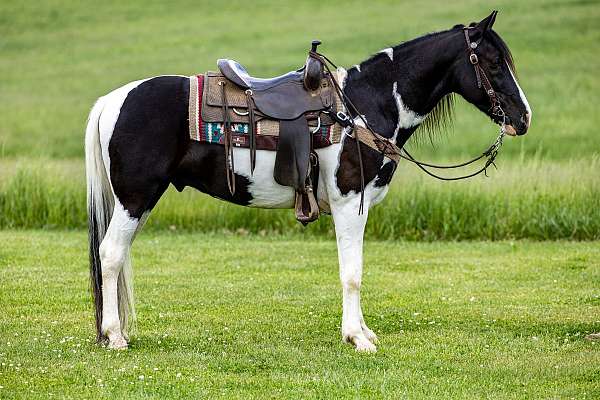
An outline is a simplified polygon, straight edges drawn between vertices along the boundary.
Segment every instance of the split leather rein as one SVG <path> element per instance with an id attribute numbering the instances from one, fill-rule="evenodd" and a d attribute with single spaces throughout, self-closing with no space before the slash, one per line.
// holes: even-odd
<path id="1" fill-rule="evenodd" d="M 500 133 L 490 147 L 477 157 L 462 163 L 451 165 L 437 165 L 416 160 L 406 149 L 399 147 L 389 139 L 382 136 L 373 130 L 364 117 L 344 92 L 334 78 L 329 65 L 336 69 L 338 68 L 329 58 L 320 53 L 311 51 L 309 55 L 318 60 L 325 66 L 334 87 L 346 110 L 355 115 L 360 119 L 371 136 L 370 141 L 374 143 L 377 150 L 385 156 L 397 159 L 401 158 L 413 163 L 430 176 L 441 180 L 452 181 L 470 178 L 483 173 L 487 176 L 487 170 L 490 165 L 496 167 L 495 160 L 502 145 L 505 132 L 506 117 L 496 93 L 487 75 L 479 62 L 478 56 L 474 51 L 482 40 L 472 42 L 468 34 L 469 26 L 463 29 L 470 63 L 474 66 L 478 87 L 484 90 L 490 101 L 490 113 L 501 119 Z M 360 149 L 361 139 L 357 132 L 354 120 L 348 115 L 343 112 L 329 112 L 330 116 L 344 128 L 351 128 L 352 134 L 346 134 L 356 140 L 358 160 L 361 174 L 361 201 L 359 213 L 363 212 L 364 194 L 364 174 L 362 156 Z M 478 170 L 472 173 L 456 177 L 445 177 L 437 175 L 426 168 L 443 169 L 453 169 L 465 167 L 478 161 L 486 157 L 485 164 Z"/>

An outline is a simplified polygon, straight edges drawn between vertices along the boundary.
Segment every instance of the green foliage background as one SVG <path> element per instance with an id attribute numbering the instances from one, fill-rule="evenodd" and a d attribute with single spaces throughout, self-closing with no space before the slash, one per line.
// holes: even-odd
<path id="1" fill-rule="evenodd" d="M 288 2 L 247 1 L 105 2 L 55 0 L 40 2 L 2 1 L 0 9 L 0 227 L 84 227 L 83 134 L 87 114 L 96 98 L 130 81 L 160 74 L 190 75 L 214 68 L 217 57 L 236 58 L 258 76 L 276 75 L 301 66 L 310 40 L 317 37 L 324 42 L 321 49 L 339 64 L 348 67 L 385 47 L 434 31 L 484 18 L 493 7 L 500 10 L 495 28 L 512 48 L 520 81 L 533 109 L 533 125 L 527 136 L 507 140 L 499 160 L 501 170 L 490 178 L 463 183 L 428 182 L 405 163 L 400 165 L 390 197 L 374 211 L 369 230 L 379 238 L 505 238 L 512 237 L 598 239 L 599 181 L 596 176 L 600 145 L 598 104 L 600 99 L 600 5 L 594 1 L 500 1 L 493 4 L 468 0 L 455 2 L 417 1 L 338 2 L 316 1 Z M 149 228 L 176 227 L 204 231 L 216 228 L 279 231 L 297 230 L 291 213 L 238 209 L 197 193 L 167 194 L 150 221 Z M 486 117 L 462 101 L 457 106 L 455 128 L 431 144 L 410 145 L 417 157 L 437 161 L 458 161 L 482 151 L 494 137 L 496 129 Z M 317 234 L 332 231 L 328 218 L 307 232 Z M 225 222 L 225 213 L 233 218 Z"/>

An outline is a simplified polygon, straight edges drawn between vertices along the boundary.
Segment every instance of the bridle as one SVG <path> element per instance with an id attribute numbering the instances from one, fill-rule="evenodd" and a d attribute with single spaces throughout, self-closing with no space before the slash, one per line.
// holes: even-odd
<path id="1" fill-rule="evenodd" d="M 349 136 L 356 140 L 359 165 L 361 177 L 361 201 L 359 209 L 359 215 L 363 210 L 365 181 L 360 143 L 362 143 L 395 160 L 404 159 L 413 163 L 430 176 L 445 181 L 452 181 L 470 178 L 483 173 L 487 177 L 487 168 L 491 165 L 495 166 L 495 160 L 503 143 L 503 138 L 506 133 L 505 128 L 506 116 L 496 93 L 474 50 L 478 47 L 483 37 L 473 43 L 470 39 L 468 31 L 473 27 L 464 27 L 463 31 L 467 48 L 469 62 L 474 67 L 477 83 L 477 87 L 484 90 L 490 101 L 490 114 L 499 118 L 501 122 L 499 134 L 490 147 L 477 157 L 462 163 L 451 165 L 437 165 L 416 160 L 405 148 L 399 148 L 395 143 L 379 134 L 371 128 L 365 117 L 361 114 L 341 88 L 336 80 L 332 78 L 333 74 L 328 64 L 337 69 L 336 65 L 323 54 L 316 52 L 310 52 L 310 56 L 320 60 L 328 72 L 333 85 L 346 110 L 355 115 L 362 121 L 366 129 L 358 129 L 354 122 L 347 114 L 330 112 L 329 115 L 337 122 L 345 128 L 352 128 Z M 445 177 L 437 175 L 426 168 L 443 169 L 454 169 L 470 165 L 486 157 L 485 164 L 478 170 L 472 173 L 456 177 Z M 360 133 L 366 131 L 372 137 L 361 137 Z"/>
<path id="2" fill-rule="evenodd" d="M 487 169 L 491 164 L 496 168 L 495 160 L 501 147 L 503 142 L 503 138 L 506 133 L 505 128 L 506 116 L 498 97 L 485 71 L 479 62 L 479 58 L 474 51 L 482 41 L 483 35 L 478 41 L 471 42 L 468 31 L 474 28 L 471 27 L 464 27 L 463 32 L 467 48 L 469 62 L 473 67 L 476 75 L 477 87 L 484 90 L 490 101 L 490 114 L 499 118 L 501 122 L 498 136 L 489 148 L 479 156 L 463 163 L 451 165 L 437 165 L 415 160 L 405 148 L 399 150 L 407 155 L 400 154 L 400 157 L 415 164 L 422 170 L 429 175 L 435 178 L 446 181 L 452 181 L 465 179 L 473 177 L 482 173 L 487 177 Z M 484 157 L 488 158 L 484 165 L 478 170 L 469 174 L 457 177 L 442 177 L 426 169 L 425 167 L 437 169 L 454 169 L 466 166 L 478 161 Z"/>
<path id="3" fill-rule="evenodd" d="M 469 54 L 469 61 L 473 66 L 475 71 L 478 88 L 482 88 L 489 98 L 491 106 L 490 111 L 491 114 L 499 117 L 505 119 L 505 115 L 497 95 L 491 84 L 489 79 L 480 63 L 477 55 L 474 51 L 481 42 L 482 38 L 477 41 L 473 42 L 470 39 L 468 32 L 473 27 L 464 27 L 463 31 Z"/>

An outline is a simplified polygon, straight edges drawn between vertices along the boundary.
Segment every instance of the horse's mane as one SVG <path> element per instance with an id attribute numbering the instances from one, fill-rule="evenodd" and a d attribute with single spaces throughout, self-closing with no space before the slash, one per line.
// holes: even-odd
<path id="1" fill-rule="evenodd" d="M 413 143 L 420 144 L 424 135 L 426 135 L 432 145 L 435 137 L 447 131 L 453 126 L 454 118 L 454 111 L 455 97 L 452 93 L 443 97 L 426 117 L 422 123 L 417 129 L 413 136 Z M 487 37 L 500 53 L 515 76 L 517 75 L 512 54 L 506 43 L 503 40 L 495 31 L 490 30 L 486 32 Z M 415 40 L 425 39 L 436 34 L 427 34 Z M 451 29 L 462 29 L 465 25 L 457 25 Z M 406 42 L 399 45 L 398 47 L 410 43 Z M 475 22 L 469 25 L 474 26 Z M 414 44 L 414 41 L 409 41 Z"/>
<path id="2" fill-rule="evenodd" d="M 454 105 L 455 99 L 454 94 L 451 93 L 444 96 L 428 114 L 412 136 L 413 140 L 412 142 L 419 145 L 422 141 L 422 137 L 426 134 L 429 141 L 432 145 L 434 142 L 434 138 L 447 131 L 453 127 L 454 117 Z"/>

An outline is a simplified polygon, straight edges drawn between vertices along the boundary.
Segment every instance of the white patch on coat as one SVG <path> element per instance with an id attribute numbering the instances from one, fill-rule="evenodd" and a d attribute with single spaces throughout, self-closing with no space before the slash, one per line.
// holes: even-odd
<path id="1" fill-rule="evenodd" d="M 256 166 L 252 175 L 250 171 L 250 150 L 245 148 L 234 148 L 234 159 L 235 173 L 248 179 L 250 183 L 248 189 L 251 196 L 250 206 L 258 208 L 294 208 L 295 193 L 293 188 L 279 184 L 273 179 L 276 151 L 256 150 Z M 332 177 L 331 171 L 337 166 L 337 154 L 340 150 L 340 144 L 334 144 L 325 148 L 315 150 L 319 156 L 320 170 L 317 197 L 323 211 L 329 211 L 329 202 L 326 181 Z"/>
<path id="2" fill-rule="evenodd" d="M 276 152 L 264 150 L 256 150 L 256 166 L 252 175 L 250 171 L 250 150 L 245 148 L 235 148 L 234 149 L 234 172 L 247 178 L 250 182 L 248 190 L 252 197 L 250 206 L 261 208 L 289 208 L 293 207 L 294 201 L 294 189 L 290 187 L 280 185 L 274 180 L 273 173 L 274 169 Z"/>
<path id="3" fill-rule="evenodd" d="M 525 95 L 512 71 L 512 70 L 508 64 L 507 65 L 509 70 L 512 78 L 514 82 L 518 89 L 521 100 L 525 106 L 526 110 L 528 114 L 528 119 L 527 126 L 529 127 L 531 124 L 532 115 L 532 111 Z"/>
<path id="4" fill-rule="evenodd" d="M 347 78 L 347 71 L 342 67 L 338 67 L 336 70 L 337 77 L 338 83 L 339 84 L 342 91 L 345 86 Z"/>
<path id="5" fill-rule="evenodd" d="M 361 72 L 361 68 L 359 64 L 357 64 L 352 67 L 354 68 L 359 72 Z"/>
<path id="6" fill-rule="evenodd" d="M 387 48 L 380 50 L 379 53 L 382 53 L 387 54 L 391 61 L 393 61 L 393 48 Z"/>
<path id="7" fill-rule="evenodd" d="M 422 116 L 418 114 L 411 110 L 403 103 L 401 95 L 397 91 L 397 82 L 394 82 L 393 87 L 393 94 L 398 112 L 398 121 L 395 133 L 396 135 L 400 128 L 406 129 L 411 128 L 418 125 L 422 123 L 426 116 Z"/>

